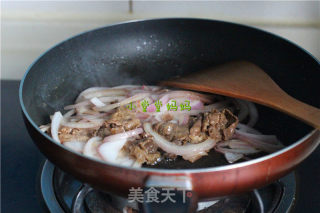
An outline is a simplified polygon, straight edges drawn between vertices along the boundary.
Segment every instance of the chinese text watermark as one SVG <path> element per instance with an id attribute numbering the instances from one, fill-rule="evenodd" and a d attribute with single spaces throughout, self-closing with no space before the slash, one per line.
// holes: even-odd
<path id="1" fill-rule="evenodd" d="M 149 203 L 153 202 L 160 203 L 169 202 L 176 203 L 178 199 L 182 199 L 183 204 L 184 203 L 186 202 L 186 198 L 191 198 L 192 196 L 192 192 L 184 189 L 179 189 L 163 187 L 162 189 L 151 187 L 145 190 L 139 187 L 137 188 L 132 187 L 129 189 L 128 200 L 130 202 L 135 202 L 142 203 L 144 202 Z M 180 194 L 180 196 L 177 195 Z"/>

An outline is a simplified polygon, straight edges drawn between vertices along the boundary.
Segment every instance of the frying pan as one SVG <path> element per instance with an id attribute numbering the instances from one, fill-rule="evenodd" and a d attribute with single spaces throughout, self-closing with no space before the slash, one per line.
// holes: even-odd
<path id="1" fill-rule="evenodd" d="M 291 42 L 269 33 L 247 26 L 225 22 L 199 19 L 158 19 L 129 22 L 108 26 L 78 35 L 55 46 L 35 61 L 26 73 L 20 84 L 20 102 L 26 126 L 33 140 L 42 153 L 52 162 L 66 172 L 97 189 L 118 194 L 127 197 L 130 187 L 161 186 L 172 186 L 192 190 L 198 199 L 203 200 L 249 191 L 266 185 L 287 174 L 313 151 L 319 143 L 320 132 L 280 112 L 258 105 L 259 118 L 256 128 L 267 134 L 276 134 L 286 146 L 280 151 L 248 161 L 227 165 L 217 164 L 214 158 L 208 157 L 194 164 L 180 162 L 175 165 L 164 165 L 160 168 L 128 168 L 88 158 L 54 142 L 49 136 L 41 132 L 38 126 L 49 122 L 49 116 L 58 110 L 63 111 L 63 106 L 74 102 L 77 95 L 86 88 L 96 86 L 113 86 L 125 84 L 153 84 L 175 76 L 179 76 L 233 60 L 244 60 L 253 62 L 265 71 L 288 93 L 298 99 L 316 107 L 320 107 L 320 63 L 306 51 Z"/>

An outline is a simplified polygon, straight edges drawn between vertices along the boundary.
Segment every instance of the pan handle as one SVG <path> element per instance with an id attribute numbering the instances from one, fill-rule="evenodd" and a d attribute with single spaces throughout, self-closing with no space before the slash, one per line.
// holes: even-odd
<path id="1" fill-rule="evenodd" d="M 196 193 L 192 189 L 192 183 L 189 177 L 183 176 L 159 176 L 153 175 L 149 177 L 145 183 L 144 192 L 144 197 L 143 201 L 140 205 L 139 209 L 142 209 L 142 213 L 164 213 L 162 212 L 171 213 L 192 213 L 196 211 L 198 203 L 198 198 Z"/>

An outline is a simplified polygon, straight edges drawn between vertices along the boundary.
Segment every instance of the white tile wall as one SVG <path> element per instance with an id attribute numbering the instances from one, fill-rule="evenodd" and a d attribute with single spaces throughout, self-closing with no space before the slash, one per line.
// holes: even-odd
<path id="1" fill-rule="evenodd" d="M 121 21 L 134 19 L 164 17 L 194 17 L 220 19 L 248 24 L 276 33 L 293 41 L 305 48 L 320 59 L 320 1 L 302 2 L 141 2 L 133 1 L 133 11 L 129 13 L 129 5 L 128 1 L 116 2 L 108 2 L 104 1 L 94 2 L 53 2 L 40 1 L 36 2 L 2 2 L 2 13 L 1 54 L 2 52 L 1 75 L 1 79 L 20 79 L 29 65 L 44 51 L 59 42 L 73 35 L 98 27 Z"/>
<path id="2" fill-rule="evenodd" d="M 139 1 L 134 3 L 134 13 L 143 14 L 146 16 L 156 16 L 159 14 L 165 14 L 177 16 L 208 17 L 215 19 L 223 19 L 256 23 L 280 23 L 284 24 L 313 23 L 319 21 L 320 17 L 319 8 L 320 10 L 320 1 L 294 1 L 252 1 L 248 2 L 238 1 L 192 1 L 182 2 L 178 1 L 170 2 L 150 2 Z"/>

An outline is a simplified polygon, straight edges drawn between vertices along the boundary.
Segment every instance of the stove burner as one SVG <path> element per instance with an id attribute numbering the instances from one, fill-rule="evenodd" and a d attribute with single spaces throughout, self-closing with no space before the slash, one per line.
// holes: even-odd
<path id="1" fill-rule="evenodd" d="M 111 194 L 101 192 L 94 189 L 87 185 L 83 184 L 67 174 L 63 172 L 48 161 L 46 161 L 42 169 L 40 184 L 42 196 L 47 207 L 50 212 L 59 213 L 117 213 L 121 212 L 132 213 L 139 213 L 137 203 L 129 203 L 127 199 Z M 279 213 L 288 212 L 292 209 L 294 202 L 296 190 L 296 185 L 294 173 L 292 173 L 287 176 L 261 189 L 246 194 L 234 196 L 230 196 L 217 200 L 198 203 L 198 213 L 249 213 L 253 212 L 268 213 Z"/>

